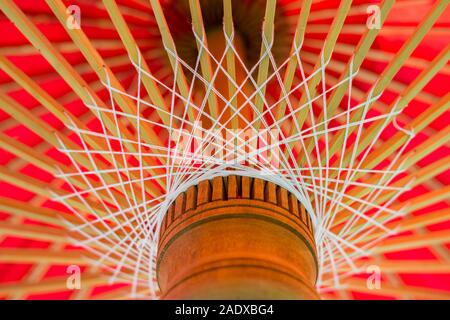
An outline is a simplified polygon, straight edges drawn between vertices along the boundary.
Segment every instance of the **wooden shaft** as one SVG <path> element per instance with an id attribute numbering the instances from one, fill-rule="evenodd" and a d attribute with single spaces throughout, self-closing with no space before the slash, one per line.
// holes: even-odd
<path id="1" fill-rule="evenodd" d="M 295 197 L 284 189 L 264 180 L 245 177 L 215 177 L 212 181 L 203 181 L 178 196 L 174 204 L 169 208 L 160 230 L 159 250 L 157 260 L 157 278 L 163 299 L 318 299 L 315 284 L 317 273 L 317 260 L 311 220 L 305 209 Z M 207 31 L 209 51 L 219 61 L 227 48 L 222 29 Z M 214 81 L 214 87 L 227 99 L 231 99 L 229 81 L 224 71 L 219 71 Z M 245 119 L 251 122 L 252 116 L 251 107 L 246 107 L 239 111 L 242 118 L 232 119 L 235 127 L 246 127 Z M 236 60 L 232 67 L 232 75 L 239 86 L 245 80 L 245 73 L 242 66 Z M 234 46 L 241 57 L 245 58 L 245 47 L 237 34 Z M 238 106 L 243 105 L 247 97 L 239 93 L 233 102 Z M 242 87 L 242 91 L 248 98 L 252 89 L 247 84 Z M 219 110 L 224 109 L 224 103 L 218 99 Z M 231 118 L 231 114 L 227 113 L 223 118 L 223 122 Z M 223 64 L 226 70 L 230 70 L 226 60 Z M 217 66 L 213 61 L 212 65 L 215 70 Z"/>
<path id="2" fill-rule="evenodd" d="M 217 177 L 210 181 L 203 181 L 179 195 L 175 202 L 170 208 L 162 224 L 157 263 L 157 276 L 163 299 L 318 299 L 318 295 L 314 287 L 317 275 L 317 260 L 311 220 L 305 209 L 295 197 L 284 189 L 270 182 L 246 177 L 229 176 L 225 178 Z"/>

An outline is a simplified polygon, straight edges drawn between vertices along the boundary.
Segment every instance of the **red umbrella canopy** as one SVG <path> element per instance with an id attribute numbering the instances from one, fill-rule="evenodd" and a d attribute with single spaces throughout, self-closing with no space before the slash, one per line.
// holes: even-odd
<path id="1" fill-rule="evenodd" d="M 195 35 L 196 21 L 187 1 L 107 0 L 43 1 L 5 0 L 0 3 L 0 87 L 0 162 L 0 297 L 7 299 L 92 299 L 127 298 L 133 283 L 120 279 L 111 284 L 107 275 L 108 263 L 97 265 L 88 262 L 96 255 L 71 240 L 80 240 L 67 223 L 76 222 L 74 211 L 54 198 L 72 192 L 70 184 L 59 175 L 59 167 L 74 168 L 69 155 L 61 151 L 57 136 L 66 138 L 65 143 L 82 146 L 81 140 L 67 125 L 68 116 L 93 131 L 102 131 L 102 123 L 86 102 L 91 98 L 109 105 L 111 91 L 107 80 L 135 97 L 143 90 L 143 98 L 155 101 L 145 84 L 141 85 L 134 61 L 139 57 L 157 82 L 162 99 L 170 104 L 175 75 L 168 45 L 174 43 L 179 58 L 187 64 L 183 68 L 189 90 L 194 76 L 187 66 L 194 66 L 199 53 Z M 293 84 L 314 75 L 324 56 L 329 60 L 316 90 L 337 86 L 352 64 L 358 65 L 349 99 L 342 99 L 338 107 L 345 111 L 347 100 L 362 104 L 375 85 L 381 87 L 380 95 L 367 113 L 374 117 L 384 114 L 399 101 L 404 104 L 392 123 L 383 128 L 370 159 L 376 162 L 373 168 L 382 170 L 394 161 L 395 151 L 403 146 L 402 158 L 409 166 L 391 181 L 390 186 L 407 180 L 409 188 L 389 204 L 398 209 L 407 208 L 405 214 L 387 222 L 397 233 L 382 238 L 375 246 L 371 255 L 354 257 L 351 264 L 341 264 L 339 272 L 333 272 L 332 264 L 325 266 L 320 291 L 323 299 L 379 299 L 450 298 L 450 185 L 449 67 L 450 11 L 445 1 L 434 0 L 374 1 L 341 1 L 325 0 L 301 1 L 279 0 L 273 19 L 274 40 L 272 50 L 274 60 L 281 65 L 293 51 L 298 21 L 305 21 L 302 40 L 298 43 L 300 67 L 295 68 Z M 257 67 L 265 30 L 262 22 L 267 14 L 267 1 L 232 1 L 234 31 L 240 37 L 245 68 Z M 205 33 L 223 29 L 224 23 L 222 1 L 199 1 Z M 165 146 L 169 145 L 167 134 L 156 124 L 165 122 L 156 108 L 142 107 L 142 116 L 156 125 L 150 125 Z M 267 83 L 266 96 L 275 101 L 280 97 L 280 87 L 274 78 Z M 314 119 L 322 119 L 323 104 L 318 99 L 309 111 Z M 70 286 L 71 276 L 80 271 L 81 288 Z M 300 89 L 292 91 L 292 99 L 302 102 L 306 94 Z M 132 134 L 137 134 L 131 122 L 125 119 L 121 125 Z M 406 145 L 401 129 L 407 132 L 414 131 L 414 136 Z M 324 152 L 333 145 L 320 139 L 318 149 Z M 336 117 L 331 125 L 338 129 L 343 119 Z M 201 95 L 204 89 L 198 84 L 191 87 Z M 361 130 L 370 132 L 370 123 L 364 123 Z M 161 14 L 168 28 L 161 30 Z M 357 138 L 351 136 L 348 149 Z M 155 181 L 155 190 L 164 191 Z M 329 282 L 338 275 L 339 282 Z M 321 94 L 328 100 L 332 94 Z M 277 122 L 267 117 L 267 123 Z M 118 108 L 125 109 L 118 100 Z M 350 265 L 358 265 L 356 272 Z M 332 228 L 341 228 L 337 222 Z"/>

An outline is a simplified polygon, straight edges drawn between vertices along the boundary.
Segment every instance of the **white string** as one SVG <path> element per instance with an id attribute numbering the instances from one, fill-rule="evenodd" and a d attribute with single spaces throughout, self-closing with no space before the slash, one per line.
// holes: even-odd
<path id="1" fill-rule="evenodd" d="M 160 227 L 167 210 L 179 194 L 202 181 L 219 176 L 237 175 L 258 178 L 275 183 L 295 195 L 307 210 L 314 225 L 319 267 L 318 287 L 323 291 L 342 287 L 342 279 L 357 270 L 354 260 L 370 254 L 370 249 L 379 239 L 367 242 L 368 236 L 377 230 L 387 236 L 396 231 L 385 226 L 389 221 L 402 215 L 405 211 L 392 209 L 391 205 L 409 186 L 396 186 L 391 183 L 403 170 L 397 163 L 406 146 L 402 146 L 386 169 L 370 169 L 363 167 L 364 161 L 386 127 L 392 122 L 396 129 L 412 137 L 413 133 L 398 126 L 396 116 L 401 112 L 395 107 L 387 113 L 368 117 L 369 108 L 381 95 L 373 96 L 373 88 L 366 99 L 357 105 L 351 106 L 353 80 L 357 73 L 353 68 L 353 56 L 349 62 L 349 74 L 333 86 L 326 86 L 326 69 L 331 57 L 326 62 L 321 52 L 319 66 L 308 76 L 304 70 L 300 46 L 295 46 L 288 58 L 278 64 L 271 50 L 273 44 L 262 35 L 264 50 L 257 62 L 249 69 L 233 44 L 234 31 L 230 37 L 224 32 L 226 47 L 221 57 L 215 57 L 205 45 L 204 36 L 193 33 L 199 45 L 196 62 L 193 67 L 181 59 L 175 51 L 165 46 L 166 53 L 174 60 L 173 82 L 169 85 L 142 68 L 142 58 L 138 50 L 138 61 L 130 60 L 137 73 L 137 95 L 112 87 L 107 70 L 105 82 L 101 82 L 109 93 L 111 108 L 99 107 L 93 99 L 85 104 L 99 119 L 102 132 L 79 128 L 73 121 L 66 126 L 79 137 L 83 148 L 68 148 L 61 140 L 59 149 L 71 159 L 75 172 L 60 172 L 57 176 L 65 180 L 72 188 L 70 194 L 57 194 L 54 198 L 68 206 L 83 222 L 72 226 L 72 231 L 82 238 L 76 242 L 100 258 L 94 262 L 112 272 L 111 283 L 121 280 L 131 283 L 132 297 L 139 297 L 144 287 L 149 297 L 157 297 L 158 287 L 155 266 Z M 147 77 L 168 94 L 171 109 L 165 110 L 141 98 L 142 82 Z M 346 84 L 349 90 L 346 110 L 328 116 L 327 96 Z M 229 50 L 233 51 L 236 61 L 244 72 L 245 77 L 240 85 L 227 71 L 224 60 Z M 144 124 L 166 133 L 166 146 L 156 145 L 143 139 L 141 130 Z M 285 88 L 282 73 L 291 59 L 296 59 L 301 79 L 289 88 Z M 226 99 L 214 84 L 220 71 L 235 89 L 234 95 Z M 192 75 L 187 96 L 183 96 L 177 87 L 178 68 L 183 68 Z M 380 124 L 373 140 L 362 153 L 360 142 L 365 131 L 364 126 L 371 123 Z M 207 55 L 216 67 L 208 82 L 199 70 L 201 55 Z M 136 115 L 118 109 L 114 102 L 116 96 L 128 97 L 136 106 Z M 253 75 L 262 62 L 268 59 L 272 69 L 266 80 L 258 84 Z M 331 165 L 333 155 L 329 153 L 330 138 L 343 133 L 343 143 L 338 156 Z M 134 136 L 122 137 L 119 124 L 123 119 L 136 124 Z M 144 107 L 169 117 L 166 123 L 143 118 Z M 225 105 L 218 115 L 212 117 L 208 102 L 211 95 Z M 308 83 L 319 74 L 322 80 L 321 92 L 312 96 Z M 107 142 L 105 150 L 91 147 L 84 139 L 88 135 Z M 112 114 L 116 129 L 108 132 L 102 118 L 107 114 Z M 350 218 L 340 229 L 334 229 L 343 211 L 350 212 Z M 321 100 L 323 119 L 318 121 L 313 111 L 313 104 Z M 227 128 L 233 119 L 241 120 L 245 127 L 235 132 Z M 364 188 L 368 191 L 361 197 L 355 197 L 347 192 L 352 188 Z M 277 119 L 273 110 L 282 103 L 286 105 L 286 113 Z M 194 96 L 196 82 L 203 84 L 205 89 L 201 98 Z M 78 157 L 87 157 L 91 168 L 83 168 L 77 161 Z M 79 176 L 87 187 L 79 191 L 73 183 Z M 300 127 L 297 121 L 304 114 L 309 117 L 306 127 Z M 87 201 L 91 197 L 97 199 L 102 208 L 101 212 Z M 300 105 L 294 95 L 301 90 L 305 96 L 305 102 Z M 252 120 L 243 116 L 244 108 L 250 108 L 254 115 Z M 281 92 L 278 97 L 272 96 L 269 85 L 277 87 Z M 294 151 L 302 152 L 304 167 L 298 163 Z M 239 95 L 245 99 L 237 108 L 232 103 Z M 201 119 L 211 121 L 211 128 L 202 128 Z M 305 143 L 310 138 L 314 145 L 311 155 Z M 255 107 L 255 97 L 262 100 L 262 110 Z M 361 119 L 351 119 L 352 112 L 361 112 Z M 241 138 L 246 129 L 253 135 L 249 139 Z M 385 190 L 393 194 L 389 199 L 382 199 Z M 274 159 L 270 162 L 266 152 L 273 151 Z M 92 176 L 101 180 L 99 185 L 92 184 Z M 248 96 L 244 89 L 245 85 L 253 88 Z M 353 135 L 355 139 L 352 146 L 346 141 Z M 382 177 L 375 182 L 369 182 L 372 176 Z M 210 154 L 204 154 L 205 147 L 215 151 Z M 79 213 L 80 206 L 89 212 Z M 192 142 L 198 145 L 191 151 Z M 342 265 L 351 267 L 350 273 Z M 365 214 L 375 209 L 374 215 Z M 176 106 L 184 107 L 180 113 Z M 85 213 L 95 217 L 87 219 Z M 244 155 L 240 149 L 249 150 Z M 164 187 L 160 192 L 155 186 Z M 189 114 L 194 111 L 195 119 Z M 187 137 L 187 143 L 180 142 Z"/>

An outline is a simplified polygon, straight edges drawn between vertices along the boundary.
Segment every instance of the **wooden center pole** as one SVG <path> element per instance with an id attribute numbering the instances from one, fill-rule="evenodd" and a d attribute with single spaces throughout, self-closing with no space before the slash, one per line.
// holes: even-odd
<path id="1" fill-rule="evenodd" d="M 162 224 L 157 263 L 157 276 L 163 299 L 318 299 L 318 295 L 314 287 L 317 275 L 317 260 L 311 220 L 305 209 L 295 197 L 284 189 L 270 182 L 246 177 L 231 176 L 215 178 L 211 181 L 204 181 L 180 194 L 169 210 Z"/>

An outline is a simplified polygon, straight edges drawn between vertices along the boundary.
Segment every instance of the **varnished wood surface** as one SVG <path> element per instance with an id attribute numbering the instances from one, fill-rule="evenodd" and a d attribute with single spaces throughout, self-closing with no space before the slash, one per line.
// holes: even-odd
<path id="1" fill-rule="evenodd" d="M 295 197 L 284 189 L 270 182 L 246 177 L 229 176 L 225 178 L 217 177 L 210 181 L 204 181 L 180 194 L 169 210 L 161 227 L 161 232 L 157 271 L 158 281 L 164 298 L 169 299 L 314 299 L 318 297 L 314 289 L 317 273 L 317 261 L 311 220 L 303 206 Z"/>

